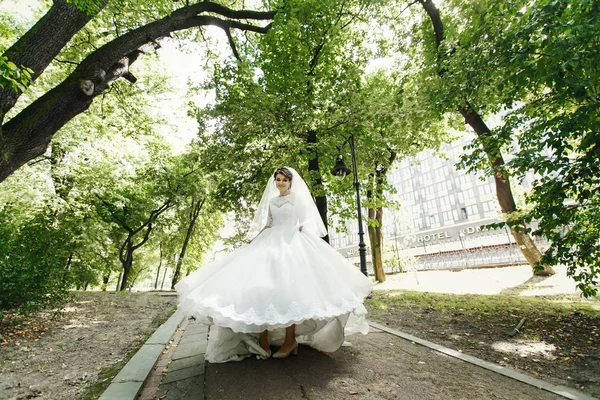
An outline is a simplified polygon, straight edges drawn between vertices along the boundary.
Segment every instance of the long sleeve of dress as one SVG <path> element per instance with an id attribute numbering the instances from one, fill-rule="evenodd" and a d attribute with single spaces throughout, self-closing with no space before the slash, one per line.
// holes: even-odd
<path id="1" fill-rule="evenodd" d="M 309 219 L 309 215 L 307 207 L 310 205 L 304 203 L 303 199 L 297 197 L 293 200 L 295 201 L 294 208 L 296 214 L 298 227 L 302 227 L 302 229 L 308 228 L 314 230 Z"/>
<path id="2" fill-rule="evenodd" d="M 266 224 L 266 226 L 271 227 L 273 222 L 273 219 L 271 211 L 270 206 L 269 207 L 268 216 Z"/>

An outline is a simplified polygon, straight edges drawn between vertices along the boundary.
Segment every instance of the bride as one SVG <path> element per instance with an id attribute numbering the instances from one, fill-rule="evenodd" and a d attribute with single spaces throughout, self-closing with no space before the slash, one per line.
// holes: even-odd
<path id="1" fill-rule="evenodd" d="M 283 167 L 276 170 L 268 182 L 249 232 L 250 237 L 257 235 L 252 241 L 214 263 L 202 267 L 175 285 L 179 296 L 179 308 L 187 316 L 193 316 L 211 324 L 206 359 L 213 363 L 235 361 L 254 355 L 260 358 L 282 358 L 298 353 L 298 343 L 326 352 L 336 351 L 344 342 L 345 336 L 355 333 L 367 334 L 366 311 L 362 303 L 372 288 L 372 282 L 322 239 L 327 232 L 306 184 L 294 169 Z M 271 353 L 270 345 L 281 346 L 275 354 Z"/>

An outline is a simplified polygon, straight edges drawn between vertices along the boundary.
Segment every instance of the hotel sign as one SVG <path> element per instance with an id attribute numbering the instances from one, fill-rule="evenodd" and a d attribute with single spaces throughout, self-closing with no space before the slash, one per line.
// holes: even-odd
<path id="1" fill-rule="evenodd" d="M 339 249 L 338 252 L 344 256 L 346 258 L 358 257 L 359 255 L 359 250 L 358 246 L 346 249 Z M 370 253 L 370 247 L 366 245 L 366 254 L 369 255 Z"/>
<path id="2" fill-rule="evenodd" d="M 490 223 L 497 222 L 497 220 L 483 220 L 481 224 L 466 226 L 451 226 L 444 230 L 440 230 L 410 237 L 410 242 L 409 247 L 415 248 L 422 247 L 426 247 L 431 244 L 432 245 L 441 244 L 447 241 L 451 242 L 460 240 L 461 241 L 468 238 L 472 240 L 478 238 L 480 232 L 482 231 L 481 226 Z M 359 257 L 359 252 L 358 245 L 350 248 L 338 249 L 339 252 L 346 258 Z M 368 245 L 366 248 L 367 255 L 370 255 L 370 249 Z M 395 240 L 392 238 L 386 238 L 383 240 Z M 398 239 L 402 239 L 400 236 Z"/>
<path id="3" fill-rule="evenodd" d="M 450 230 L 421 235 L 415 237 L 415 240 L 420 243 L 446 239 L 450 239 L 457 236 L 466 236 L 471 235 L 477 233 L 481 231 L 481 226 L 470 226 L 460 229 L 455 228 Z"/>

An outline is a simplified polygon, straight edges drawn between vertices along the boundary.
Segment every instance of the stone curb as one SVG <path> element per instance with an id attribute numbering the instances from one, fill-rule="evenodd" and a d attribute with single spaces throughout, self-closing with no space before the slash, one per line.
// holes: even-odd
<path id="1" fill-rule="evenodd" d="M 208 326 L 188 318 L 181 323 L 171 338 L 169 344 L 161 354 L 138 395 L 137 400 L 154 400 L 158 398 L 166 400 L 196 400 L 204 398 L 205 355 L 207 344 Z"/>
<path id="2" fill-rule="evenodd" d="M 184 318 L 183 314 L 178 309 L 165 323 L 161 325 L 129 361 L 117 375 L 99 399 L 100 400 L 135 400 L 142 388 L 145 381 L 163 350 Z"/>
<path id="3" fill-rule="evenodd" d="M 519 372 L 477 358 L 439 345 L 428 341 L 374 322 L 369 321 L 368 324 L 372 327 L 429 348 L 447 355 L 478 366 L 522 382 L 572 400 L 598 400 L 598 399 L 577 390 L 558 385 L 554 385 Z"/>

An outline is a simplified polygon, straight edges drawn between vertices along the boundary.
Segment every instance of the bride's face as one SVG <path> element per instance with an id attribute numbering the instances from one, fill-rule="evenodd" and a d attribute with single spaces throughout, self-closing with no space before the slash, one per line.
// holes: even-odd
<path id="1" fill-rule="evenodd" d="M 290 186 L 291 182 L 287 177 L 282 174 L 277 174 L 275 178 L 276 186 L 281 193 L 284 193 L 288 191 Z"/>

